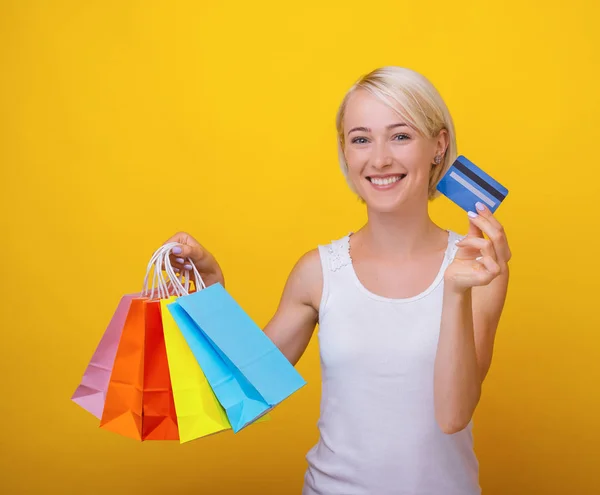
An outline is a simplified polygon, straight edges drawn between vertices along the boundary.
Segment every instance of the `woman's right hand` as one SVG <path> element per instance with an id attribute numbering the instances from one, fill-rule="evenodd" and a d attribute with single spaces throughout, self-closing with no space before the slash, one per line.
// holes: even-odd
<path id="1" fill-rule="evenodd" d="M 170 261 L 175 271 L 191 270 L 190 261 L 195 265 L 206 286 L 212 285 L 216 283 L 220 283 L 224 286 L 224 277 L 221 269 L 218 263 L 212 254 L 199 244 L 200 243 L 190 235 L 184 232 L 179 232 L 167 240 L 164 244 L 176 242 L 178 245 L 172 248 L 170 255 Z M 190 273 L 191 277 L 193 277 L 193 272 Z"/>

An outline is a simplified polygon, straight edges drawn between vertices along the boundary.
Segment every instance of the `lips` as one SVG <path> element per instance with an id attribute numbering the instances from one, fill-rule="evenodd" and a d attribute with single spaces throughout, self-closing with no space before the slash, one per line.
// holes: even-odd
<path id="1" fill-rule="evenodd" d="M 396 183 L 402 180 L 407 174 L 390 174 L 383 176 L 370 176 L 366 177 L 368 181 L 372 183 L 373 185 L 382 187 L 383 186 L 388 186 Z"/>

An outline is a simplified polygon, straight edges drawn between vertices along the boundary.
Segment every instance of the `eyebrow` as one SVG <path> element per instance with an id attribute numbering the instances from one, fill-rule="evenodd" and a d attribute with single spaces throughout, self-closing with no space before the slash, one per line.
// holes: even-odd
<path id="1" fill-rule="evenodd" d="M 363 132 L 370 133 L 372 129 L 365 127 L 356 127 L 347 132 L 349 136 L 352 132 Z M 407 127 L 407 124 L 403 123 L 396 123 L 387 126 L 386 129 L 389 130 L 399 127 Z"/>

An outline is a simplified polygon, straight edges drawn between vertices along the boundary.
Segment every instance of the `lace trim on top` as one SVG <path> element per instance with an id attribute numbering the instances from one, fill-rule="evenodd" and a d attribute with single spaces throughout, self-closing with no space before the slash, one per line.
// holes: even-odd
<path id="1" fill-rule="evenodd" d="M 352 233 L 351 233 L 342 238 L 331 242 L 328 247 L 330 269 L 335 272 L 352 263 L 350 252 L 350 244 L 349 240 Z M 445 252 L 445 256 L 448 262 L 452 262 L 458 250 L 457 241 L 465 237 L 464 235 L 459 235 L 449 231 L 449 245 Z"/>
<path id="2" fill-rule="evenodd" d="M 330 269 L 335 272 L 346 266 L 351 264 L 349 239 L 350 234 L 339 240 L 332 241 L 328 247 Z"/>
<path id="3" fill-rule="evenodd" d="M 446 251 L 445 255 L 448 262 L 452 262 L 459 248 L 456 246 L 456 242 L 463 239 L 465 236 L 457 234 L 451 231 L 449 234 L 450 237 L 449 242 L 449 246 Z"/>

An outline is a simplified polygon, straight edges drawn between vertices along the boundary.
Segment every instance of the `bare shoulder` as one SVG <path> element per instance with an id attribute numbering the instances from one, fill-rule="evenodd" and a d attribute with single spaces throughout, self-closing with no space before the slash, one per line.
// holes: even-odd
<path id="1" fill-rule="evenodd" d="M 303 254 L 295 264 L 290 273 L 284 293 L 284 298 L 291 298 L 306 305 L 310 306 L 317 311 L 322 292 L 323 280 L 321 261 L 318 247 Z"/>

